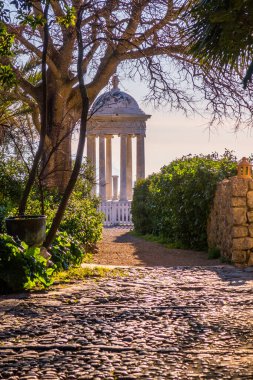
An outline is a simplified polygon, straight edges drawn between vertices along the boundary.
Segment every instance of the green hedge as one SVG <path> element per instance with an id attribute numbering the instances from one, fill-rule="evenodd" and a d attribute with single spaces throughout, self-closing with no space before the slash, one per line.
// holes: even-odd
<path id="1" fill-rule="evenodd" d="M 171 162 L 169 165 L 162 167 L 159 173 L 153 174 L 146 179 L 138 181 L 135 186 L 132 207 L 132 212 L 134 225 L 136 232 L 143 234 L 151 234 L 177 246 L 198 249 L 202 250 L 207 248 L 207 222 L 217 183 L 225 178 L 235 175 L 237 166 L 236 159 L 230 151 L 225 151 L 224 155 L 220 156 L 216 153 L 209 155 L 188 155 Z"/>

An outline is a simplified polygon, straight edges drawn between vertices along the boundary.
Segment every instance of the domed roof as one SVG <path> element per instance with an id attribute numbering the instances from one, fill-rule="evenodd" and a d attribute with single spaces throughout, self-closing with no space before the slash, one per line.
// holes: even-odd
<path id="1" fill-rule="evenodd" d="M 145 113 L 139 108 L 138 104 L 134 98 L 128 94 L 120 90 L 118 86 L 119 81 L 116 75 L 112 79 L 113 86 L 112 90 L 101 95 L 96 99 L 92 107 L 91 112 L 94 116 L 111 115 L 145 115 Z"/>

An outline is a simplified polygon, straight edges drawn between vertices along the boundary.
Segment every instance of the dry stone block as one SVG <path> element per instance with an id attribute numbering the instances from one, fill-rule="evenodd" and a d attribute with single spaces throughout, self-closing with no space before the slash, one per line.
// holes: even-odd
<path id="1" fill-rule="evenodd" d="M 232 253 L 233 251 L 233 261 L 238 265 L 244 266 L 248 261 L 251 249 L 253 253 L 253 180 L 235 177 L 234 177 L 221 181 L 217 186 L 215 197 L 209 219 L 208 224 L 208 242 L 209 246 L 215 246 L 219 247 L 223 256 L 231 259 Z"/>
<path id="2" fill-rule="evenodd" d="M 246 251 L 238 250 L 233 250 L 232 253 L 232 262 L 236 263 L 240 263 L 241 264 L 245 263 L 246 259 Z"/>
<path id="3" fill-rule="evenodd" d="M 252 249 L 253 247 L 253 238 L 249 237 L 244 237 L 242 238 L 234 238 L 233 241 L 233 250 L 245 250 Z"/>
<path id="4" fill-rule="evenodd" d="M 253 211 L 249 211 L 248 213 L 247 211 L 247 218 L 250 223 L 253 223 Z"/>
<path id="5" fill-rule="evenodd" d="M 231 202 L 231 206 L 234 207 L 245 207 L 246 205 L 246 198 L 244 197 L 232 197 Z"/>
<path id="6" fill-rule="evenodd" d="M 232 230 L 232 237 L 237 238 L 241 237 L 245 237 L 248 236 L 249 232 L 247 227 L 243 226 L 234 226 Z M 252 235 L 249 236 L 253 236 L 253 225 L 252 227 Z"/>
<path id="7" fill-rule="evenodd" d="M 251 252 L 249 258 L 247 265 L 249 266 L 253 266 L 253 252 Z"/>
<path id="8" fill-rule="evenodd" d="M 233 177 L 232 179 L 231 177 L 232 195 L 234 196 L 241 197 L 245 197 L 248 191 L 248 180 L 246 179 L 235 177 Z"/>
<path id="9" fill-rule="evenodd" d="M 247 204 L 249 208 L 253 209 L 253 191 L 248 191 L 247 196 Z"/>
<path id="10" fill-rule="evenodd" d="M 251 179 L 249 179 L 248 182 L 249 190 L 253 190 L 253 180 Z"/>
<path id="11" fill-rule="evenodd" d="M 247 221 L 246 208 L 234 208 L 232 209 L 233 217 L 233 224 L 236 225 L 241 225 L 246 223 Z"/>
<path id="12" fill-rule="evenodd" d="M 253 225 L 249 225 L 248 228 L 250 237 L 253 237 Z"/>

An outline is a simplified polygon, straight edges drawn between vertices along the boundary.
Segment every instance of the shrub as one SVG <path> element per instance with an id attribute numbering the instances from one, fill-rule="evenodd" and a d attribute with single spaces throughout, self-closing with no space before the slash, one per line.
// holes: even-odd
<path id="1" fill-rule="evenodd" d="M 96 242 L 100 239 L 102 231 L 103 214 L 97 211 L 97 207 L 99 201 L 97 197 L 91 195 L 91 190 L 93 178 L 93 174 L 90 166 L 84 164 L 81 171 L 80 176 L 73 192 L 56 238 L 49 251 L 52 255 L 52 259 L 55 264 L 54 270 L 59 270 L 66 269 L 72 266 L 80 265 L 85 254 L 89 254 Z M 0 254 L 0 292 L 4 287 L 8 290 L 20 290 L 27 289 L 37 282 L 45 283 L 45 287 L 49 282 L 49 269 L 44 273 L 45 267 L 39 254 L 40 250 L 37 247 L 32 249 L 16 243 L 12 238 L 7 235 L 1 235 Z M 16 214 L 19 201 L 26 175 L 25 168 L 14 158 L 9 159 L 0 154 L 0 232 L 4 232 L 5 228 L 4 220 L 7 216 Z M 47 217 L 47 227 L 49 228 L 59 204 L 60 197 L 56 192 L 44 190 L 44 203 L 45 213 Z M 27 207 L 26 214 L 42 214 L 41 209 L 40 192 L 35 186 L 30 196 Z M 3 267 L 6 266 L 6 274 Z"/>
<path id="2" fill-rule="evenodd" d="M 149 188 L 151 181 L 151 176 L 145 180 L 141 178 L 136 184 L 134 190 L 134 198 L 132 204 L 132 213 L 133 221 L 135 228 L 135 230 L 142 234 L 146 234 L 151 232 L 152 228 L 152 221 L 149 214 L 150 210 L 150 201 L 151 191 L 150 193 Z"/>
<path id="3" fill-rule="evenodd" d="M 26 171 L 24 166 L 20 161 L 15 159 L 11 157 L 7 159 L 5 155 L 0 151 L 0 232 L 4 232 L 4 220 L 8 214 L 10 214 L 12 209 L 18 204 L 23 187 L 24 180 L 26 177 Z"/>
<path id="4" fill-rule="evenodd" d="M 159 236 L 171 243 L 175 243 L 189 248 L 200 249 L 207 249 L 207 235 L 206 230 L 208 218 L 217 183 L 223 179 L 231 176 L 236 173 L 236 158 L 227 150 L 224 155 L 220 157 L 215 153 L 211 155 L 185 156 L 172 162 L 168 165 L 163 167 L 160 172 L 149 177 L 146 180 L 138 181 L 134 189 L 132 211 L 135 230 L 141 233 L 147 233 Z"/>
<path id="5" fill-rule="evenodd" d="M 103 214 L 97 211 L 99 201 L 98 197 L 91 195 L 91 191 L 93 178 L 93 173 L 89 165 L 83 164 L 79 179 L 72 194 L 60 226 L 60 232 L 66 232 L 79 246 L 83 250 L 90 250 L 97 241 L 101 238 L 103 223 Z M 44 195 L 45 213 L 47 217 L 47 225 L 49 228 L 59 204 L 59 197 L 58 193 L 45 191 Z M 29 199 L 27 207 L 27 213 L 41 213 L 41 203 L 39 199 L 39 195 L 37 191 L 33 191 Z"/>
<path id="6" fill-rule="evenodd" d="M 208 259 L 217 259 L 221 257 L 221 253 L 219 248 L 215 247 L 210 247 L 208 250 Z"/>
<path id="7" fill-rule="evenodd" d="M 83 247 L 87 249 L 91 249 L 96 242 L 100 239 L 102 231 L 103 221 L 103 214 L 97 211 L 98 202 L 98 198 L 82 198 L 74 191 L 70 200 L 62 222 L 60 228 L 61 231 L 64 231 L 75 238 Z"/>
<path id="8" fill-rule="evenodd" d="M 83 250 L 80 246 L 80 243 L 73 238 L 73 237 L 69 235 L 65 232 L 58 232 L 56 238 L 55 238 L 51 247 L 50 252 L 52 256 L 52 260 L 56 266 L 58 270 L 66 270 L 72 266 L 76 266 L 80 265 L 83 259 L 84 254 Z"/>
<path id="9" fill-rule="evenodd" d="M 6 234 L 0 234 L 0 293 L 3 293 L 13 291 L 19 291 L 32 288 L 35 285 L 39 283 L 45 287 L 51 284 L 50 278 L 55 268 L 55 267 L 48 268 L 46 259 L 40 255 L 40 248 L 30 248 L 23 242 L 17 242 L 10 236 Z"/>

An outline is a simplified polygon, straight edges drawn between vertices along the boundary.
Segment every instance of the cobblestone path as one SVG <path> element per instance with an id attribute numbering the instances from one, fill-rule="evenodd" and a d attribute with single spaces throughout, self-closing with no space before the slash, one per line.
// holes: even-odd
<path id="1" fill-rule="evenodd" d="M 253 379 L 253 272 L 226 266 L 222 267 L 131 268 L 126 277 L 122 277 L 75 283 L 68 286 L 30 295 L 0 297 L 0 378 L 29 380 L 84 379 L 128 380 L 141 379 Z"/>

